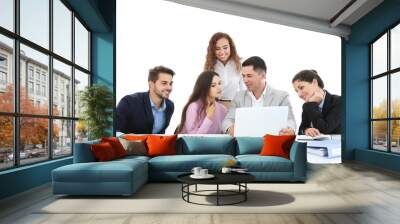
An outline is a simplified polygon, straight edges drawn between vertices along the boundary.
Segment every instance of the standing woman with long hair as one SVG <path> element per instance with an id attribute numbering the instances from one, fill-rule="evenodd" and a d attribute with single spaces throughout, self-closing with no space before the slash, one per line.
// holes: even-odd
<path id="1" fill-rule="evenodd" d="M 241 63 L 240 58 L 237 52 L 236 47 L 232 39 L 228 34 L 220 32 L 216 32 L 211 38 L 207 50 L 206 61 L 204 67 L 204 71 L 214 71 L 219 74 L 222 82 L 222 86 L 223 90 L 221 97 L 219 99 L 224 105 L 228 107 L 231 101 L 235 95 L 239 90 L 244 90 L 245 88 L 241 75 Z"/>
<path id="2" fill-rule="evenodd" d="M 227 108 L 215 100 L 220 97 L 222 92 L 221 81 L 218 74 L 212 71 L 204 71 L 198 77 L 191 95 L 183 110 L 180 124 L 176 133 L 187 134 L 223 134 L 221 124 L 227 113 Z"/>

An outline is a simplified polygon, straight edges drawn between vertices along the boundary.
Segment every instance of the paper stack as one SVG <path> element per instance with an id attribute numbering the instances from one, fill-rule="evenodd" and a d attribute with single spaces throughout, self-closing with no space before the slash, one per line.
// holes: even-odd
<path id="1" fill-rule="evenodd" d="M 319 155 L 323 156 L 327 156 L 329 158 L 340 156 L 341 156 L 341 140 L 339 139 L 328 139 L 330 140 L 312 141 L 307 141 L 307 148 L 309 149 L 308 152 Z"/>
<path id="2" fill-rule="evenodd" d="M 313 137 L 305 135 L 298 135 L 296 139 L 302 141 L 318 140 L 326 140 L 331 139 L 331 136 L 329 135 L 320 134 L 322 135 L 315 136 Z"/>

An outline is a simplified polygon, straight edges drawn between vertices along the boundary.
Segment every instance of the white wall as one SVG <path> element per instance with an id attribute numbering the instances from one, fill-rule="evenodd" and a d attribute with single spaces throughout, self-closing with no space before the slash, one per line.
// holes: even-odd
<path id="1" fill-rule="evenodd" d="M 324 81 L 328 91 L 335 94 L 341 95 L 341 41 L 339 37 L 264 22 L 190 7 L 159 0 L 139 1 L 117 0 L 117 103 L 125 95 L 140 91 L 147 91 L 148 87 L 147 82 L 148 70 L 157 65 L 162 65 L 172 68 L 176 73 L 174 80 L 174 88 L 170 98 L 175 104 L 175 112 L 166 133 L 172 133 L 179 122 L 182 110 L 192 90 L 196 78 L 202 71 L 209 39 L 214 33 L 219 31 L 229 33 L 234 40 L 239 54 L 244 59 L 254 55 L 261 56 L 266 62 L 268 68 L 267 77 L 267 82 L 276 88 L 282 89 L 289 92 L 296 119 L 297 125 L 300 126 L 302 100 L 298 98 L 291 84 L 291 80 L 296 73 L 304 69 L 316 69 Z"/>

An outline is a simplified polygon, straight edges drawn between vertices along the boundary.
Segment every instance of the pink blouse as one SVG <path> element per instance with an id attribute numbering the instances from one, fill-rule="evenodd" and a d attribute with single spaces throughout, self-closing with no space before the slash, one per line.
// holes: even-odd
<path id="1" fill-rule="evenodd" d="M 200 112 L 202 104 L 199 100 L 190 104 L 187 109 L 186 114 L 186 120 L 183 128 L 181 132 L 183 134 L 223 134 L 222 127 L 222 122 L 225 117 L 227 113 L 227 108 L 219 102 L 216 102 L 216 109 L 212 118 L 213 119 L 209 119 L 206 115 L 205 111 Z"/>

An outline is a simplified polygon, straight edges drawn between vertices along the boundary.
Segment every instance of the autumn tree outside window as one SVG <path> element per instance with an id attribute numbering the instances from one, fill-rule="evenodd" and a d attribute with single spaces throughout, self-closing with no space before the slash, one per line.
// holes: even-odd
<path id="1" fill-rule="evenodd" d="M 388 30 L 371 43 L 370 47 L 371 57 L 371 67 L 370 84 L 371 88 L 370 92 L 371 98 L 371 113 L 370 117 L 371 129 L 371 149 L 376 150 L 394 153 L 400 153 L 400 66 L 400 24 L 397 24 Z"/>
<path id="2" fill-rule="evenodd" d="M 26 165 L 72 155 L 74 142 L 87 140 L 87 130 L 84 122 L 80 121 L 79 100 L 79 92 L 90 84 L 90 32 L 87 26 L 64 0 L 0 0 L 0 7 L 2 12 L 0 16 L 0 171 Z M 18 25 L 13 23 L 19 21 Z"/>

